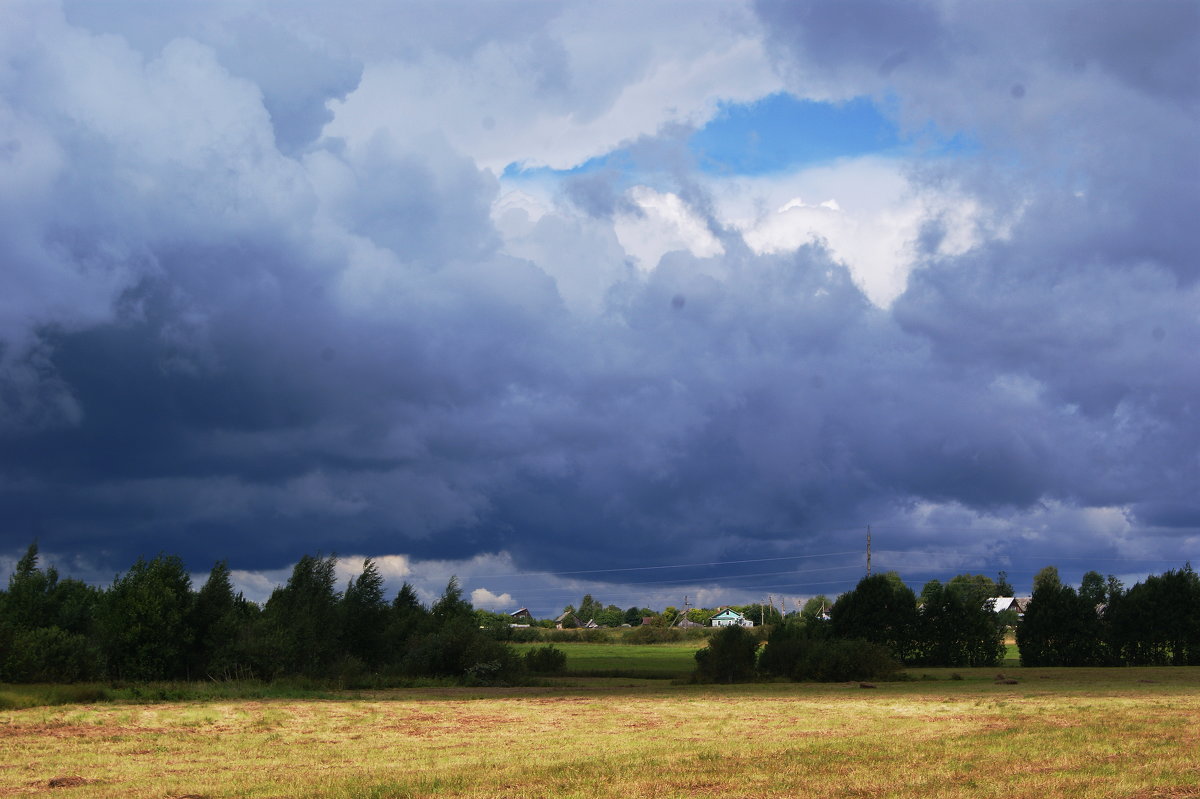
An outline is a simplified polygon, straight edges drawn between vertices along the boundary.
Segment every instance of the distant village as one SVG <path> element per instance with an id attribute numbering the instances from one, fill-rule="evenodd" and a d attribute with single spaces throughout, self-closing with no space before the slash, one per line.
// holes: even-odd
<path id="1" fill-rule="evenodd" d="M 580 604 L 581 611 L 570 605 L 552 619 L 536 619 L 527 607 L 523 607 L 508 614 L 510 627 L 517 629 L 537 627 L 563 630 L 629 628 L 644 626 L 681 629 L 716 628 L 736 626 L 748 628 L 781 623 L 794 616 L 828 622 L 833 601 L 823 595 L 814 597 L 791 612 L 785 612 L 782 600 L 777 607 L 774 602 L 712 608 L 690 608 L 685 598 L 683 610 L 672 606 L 659 613 L 646 608 L 632 607 L 624 611 L 613 605 L 601 606 L 587 594 Z M 983 607 L 994 613 L 1008 615 L 1013 623 L 1022 617 L 1032 597 L 995 596 L 983 599 Z"/>

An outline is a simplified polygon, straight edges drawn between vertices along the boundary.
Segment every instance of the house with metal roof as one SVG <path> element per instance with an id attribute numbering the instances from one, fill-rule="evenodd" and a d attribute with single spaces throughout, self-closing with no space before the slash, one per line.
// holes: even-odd
<path id="1" fill-rule="evenodd" d="M 754 623 L 742 614 L 730 608 L 726 608 L 721 611 L 709 619 L 710 626 L 717 627 L 739 626 L 746 627 L 753 627 Z"/>

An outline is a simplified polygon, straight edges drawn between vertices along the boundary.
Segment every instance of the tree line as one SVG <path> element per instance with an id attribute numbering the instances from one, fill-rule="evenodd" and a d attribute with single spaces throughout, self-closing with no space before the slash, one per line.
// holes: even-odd
<path id="1" fill-rule="evenodd" d="M 1120 580 L 1091 571 L 1084 575 L 1079 590 L 1063 584 L 1055 567 L 1045 567 L 1035 576 L 1033 593 L 1020 619 L 1015 611 L 994 612 L 987 600 L 1014 593 L 1002 572 L 997 582 L 982 575 L 959 575 L 946 584 L 931 580 L 917 596 L 894 571 L 866 577 L 819 614 L 814 600 L 800 614 L 791 614 L 769 632 L 764 648 L 751 632 L 736 627 L 719 632 L 697 656 L 697 674 L 704 679 L 733 682 L 761 675 L 806 680 L 874 679 L 906 666 L 999 666 L 1006 654 L 1005 636 L 1014 628 L 1022 666 L 1200 665 L 1200 578 L 1189 565 L 1152 576 L 1126 590 Z"/>
<path id="2" fill-rule="evenodd" d="M 1189 565 L 1152 576 L 1128 589 L 1112 576 L 1105 578 L 1093 571 L 1085 574 L 1078 590 L 1062 583 L 1054 567 L 1046 567 L 1035 579 L 1033 595 L 1016 635 L 1023 665 L 1041 666 L 1160 665 L 1200 665 L 1200 577 Z"/>
<path id="3" fill-rule="evenodd" d="M 521 657 L 482 627 L 454 577 L 438 600 L 426 609 L 407 582 L 390 602 L 385 599 L 382 577 L 371 558 L 341 592 L 336 587 L 335 556 L 306 555 L 297 562 L 286 584 L 276 588 L 261 607 L 234 591 L 228 564 L 216 562 L 204 584 L 196 592 L 180 557 L 162 554 L 150 560 L 140 559 L 108 587 L 100 590 L 72 578 L 61 579 L 53 567 L 39 568 L 36 542 L 19 561 L 6 590 L 0 592 L 0 682 L 69 682 L 101 679 L 139 681 L 190 679 L 274 679 L 297 676 L 335 679 L 346 685 L 419 677 L 447 678 L 482 683 L 519 681 L 526 670 L 551 670 L 563 666 L 551 655 L 536 650 Z"/>
<path id="4" fill-rule="evenodd" d="M 1050 565 L 1035 575 L 1032 595 L 1019 621 L 1015 612 L 994 613 L 985 600 L 1014 593 L 1003 574 L 997 583 L 982 575 L 960 575 L 944 585 L 934 579 L 925 585 L 919 597 L 894 573 L 865 577 L 854 590 L 840 596 L 829 611 L 828 635 L 836 638 L 865 640 L 884 645 L 899 662 L 912 665 L 963 666 L 994 666 L 1005 656 L 1004 633 L 1013 628 L 1023 666 L 1143 665 L 1200 665 L 1200 579 L 1189 565 L 1150 577 L 1127 590 L 1114 575 L 1105 577 L 1094 571 L 1085 572 L 1078 590 L 1062 582 L 1056 568 Z"/>
<path id="5" fill-rule="evenodd" d="M 502 642 L 514 636 L 508 615 L 474 610 L 453 577 L 438 600 L 425 608 L 408 582 L 388 602 L 377 565 L 369 558 L 342 591 L 336 585 L 335 556 L 304 555 L 261 607 L 234 591 L 227 563 L 216 562 L 204 584 L 196 591 L 180 557 L 165 554 L 138 561 L 107 588 L 96 588 L 39 566 L 37 544 L 30 545 L 0 596 L 0 682 L 65 682 L 85 680 L 272 679 L 294 676 L 333 678 L 345 684 L 416 677 L 448 678 L 482 683 L 518 680 L 524 672 L 561 669 L 559 657 L 544 652 L 520 657 Z M 994 613 L 985 600 L 1014 593 L 1003 572 L 995 581 L 983 575 L 960 574 L 947 582 L 929 581 L 917 596 L 895 572 L 868 576 L 833 602 L 824 596 L 812 597 L 800 612 L 783 615 L 774 607 L 738 606 L 774 623 L 750 636 L 756 653 L 762 637 L 769 634 L 766 647 L 749 668 L 805 680 L 845 672 L 844 664 L 863 663 L 939 666 L 993 666 L 1004 660 L 1006 634 L 1014 629 L 1023 665 L 1200 665 L 1200 579 L 1189 565 L 1149 577 L 1128 590 L 1115 578 L 1088 571 L 1078 589 L 1063 584 L 1053 566 L 1035 576 L 1033 595 L 1019 623 L 1014 612 Z M 646 616 L 656 620 L 645 632 L 674 621 L 678 613 L 605 606 L 587 594 L 579 609 L 592 619 L 637 625 Z M 712 664 L 722 660 L 711 651 L 705 657 Z"/>

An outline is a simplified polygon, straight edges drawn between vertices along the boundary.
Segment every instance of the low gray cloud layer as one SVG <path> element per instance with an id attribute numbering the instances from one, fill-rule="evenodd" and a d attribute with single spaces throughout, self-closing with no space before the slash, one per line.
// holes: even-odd
<path id="1" fill-rule="evenodd" d="M 247 570 L 279 569 L 304 552 L 333 550 L 454 561 L 504 551 L 520 569 L 553 571 L 837 551 L 869 521 L 886 530 L 895 565 L 943 563 L 903 551 L 965 551 L 965 567 L 1003 566 L 1019 552 L 1164 562 L 1189 555 L 1200 540 L 1200 294 L 1197 265 L 1198 24 L 1196 4 L 760 4 L 732 27 L 694 22 L 734 54 L 760 37 L 787 90 L 816 99 L 876 96 L 912 135 L 930 125 L 971 141 L 956 157 L 916 158 L 904 168 L 914 192 L 952 190 L 978 208 L 973 247 L 941 248 L 954 221 L 932 211 L 921 223 L 906 290 L 887 308 L 871 303 L 846 266 L 818 241 L 786 252 L 755 252 L 716 210 L 719 187 L 692 179 L 686 158 L 668 158 L 648 181 L 678 197 L 721 246 L 716 256 L 673 251 L 648 268 L 632 263 L 613 226 L 639 208 L 604 174 L 569 180 L 541 217 L 499 210 L 505 189 L 454 123 L 324 128 L 353 103 L 365 69 L 402 70 L 395 110 L 435 61 L 475 69 L 496 53 L 519 54 L 535 87 L 516 86 L 510 117 L 489 117 L 498 134 L 575 111 L 601 121 L 627 85 L 699 56 L 668 42 L 641 54 L 642 72 L 591 73 L 593 41 L 568 36 L 580 7 L 527 6 L 492 29 L 452 30 L 406 5 L 394 44 L 378 40 L 390 10 L 371 6 L 326 22 L 322 7 L 297 5 L 286 19 L 236 4 L 182 5 L 149 22 L 133 7 L 99 18 L 91 4 L 10 4 L 0 36 L 0 541 L 10 554 L 38 535 L 44 548 L 114 570 L 160 550 L 182 554 L 195 569 L 222 557 Z M 651 121 L 638 148 L 676 153 L 679 131 Z"/>

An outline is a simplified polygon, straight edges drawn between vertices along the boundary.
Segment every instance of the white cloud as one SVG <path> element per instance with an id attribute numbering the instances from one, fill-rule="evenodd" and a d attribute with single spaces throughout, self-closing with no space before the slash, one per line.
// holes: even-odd
<path id="1" fill-rule="evenodd" d="M 670 251 L 685 250 L 701 258 L 724 254 L 724 248 L 708 229 L 703 219 L 688 207 L 678 195 L 668 192 L 659 192 L 645 186 L 636 186 L 628 191 L 628 197 L 641 210 L 640 214 L 623 213 L 618 215 L 614 226 L 617 238 L 627 253 L 634 258 L 641 269 L 647 271 L 653 270 L 663 255 Z"/>
<path id="2" fill-rule="evenodd" d="M 517 202 L 517 192 L 509 192 L 493 210 L 498 230 L 504 239 L 503 251 L 510 255 L 531 261 L 554 280 L 558 292 L 571 314 L 583 319 L 594 318 L 603 311 L 607 294 L 613 286 L 629 278 L 634 270 L 610 220 L 592 218 L 563 209 L 553 209 L 535 200 Z"/>
<path id="3" fill-rule="evenodd" d="M 490 42 L 467 56 L 433 51 L 367 64 L 359 87 L 343 100 L 332 101 L 335 117 L 324 134 L 344 139 L 352 149 L 363 146 L 380 130 L 405 140 L 435 132 L 448 138 L 452 145 L 498 175 L 509 162 L 565 169 L 612 150 L 626 140 L 654 133 L 669 123 L 702 124 L 716 114 L 718 100 L 751 101 L 779 89 L 779 80 L 771 69 L 748 8 L 739 5 L 695 3 L 681 16 L 672 5 L 652 3 L 567 5 L 542 33 Z"/>
<path id="4" fill-rule="evenodd" d="M 508 593 L 496 594 L 485 588 L 478 588 L 471 591 L 471 603 L 476 609 L 491 610 L 503 610 L 514 607 L 515 603 L 512 596 Z"/>
<path id="5" fill-rule="evenodd" d="M 980 243 L 983 212 L 978 202 L 951 188 L 918 185 L 910 180 L 908 165 L 900 160 L 869 156 L 784 173 L 758 177 L 710 178 L 707 185 L 713 195 L 718 218 L 741 232 L 748 246 L 756 253 L 785 253 L 812 242 L 824 243 L 837 259 L 845 263 L 859 288 L 879 307 L 887 308 L 906 288 L 909 274 L 919 260 L 930 255 L 959 255 Z M 940 227 L 934 253 L 919 252 L 918 242 L 923 226 L 934 219 Z"/>

